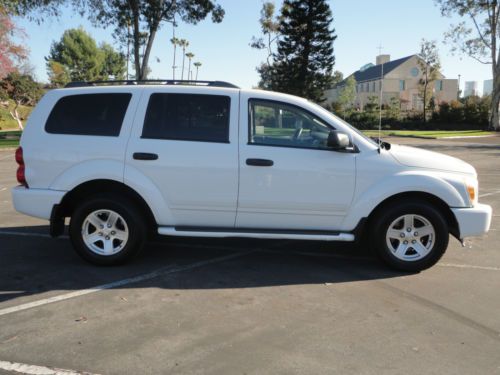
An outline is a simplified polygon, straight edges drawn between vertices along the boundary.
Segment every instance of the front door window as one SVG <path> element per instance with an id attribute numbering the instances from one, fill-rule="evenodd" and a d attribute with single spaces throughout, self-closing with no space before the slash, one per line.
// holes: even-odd
<path id="1" fill-rule="evenodd" d="M 329 133 L 332 128 L 316 116 L 302 109 L 293 106 L 278 102 L 259 100 L 251 100 L 249 105 L 250 121 L 250 126 L 249 143 L 259 145 L 320 149 L 327 149 L 327 141 Z"/>

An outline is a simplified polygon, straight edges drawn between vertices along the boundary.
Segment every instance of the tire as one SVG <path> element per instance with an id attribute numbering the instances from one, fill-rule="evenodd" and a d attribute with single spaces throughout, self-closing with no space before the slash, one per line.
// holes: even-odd
<path id="1" fill-rule="evenodd" d="M 376 215 L 372 223 L 370 234 L 371 243 L 378 256 L 390 267 L 401 271 L 416 272 L 426 269 L 436 264 L 446 251 L 449 240 L 449 229 L 445 218 L 435 207 L 424 201 L 413 201 L 411 202 L 397 202 L 385 208 Z"/>
<path id="2" fill-rule="evenodd" d="M 111 266 L 125 263 L 138 254 L 142 248 L 147 237 L 147 230 L 144 218 L 141 212 L 132 201 L 120 195 L 103 194 L 92 196 L 76 207 L 71 218 L 69 232 L 72 244 L 77 254 L 90 263 L 102 266 Z"/>

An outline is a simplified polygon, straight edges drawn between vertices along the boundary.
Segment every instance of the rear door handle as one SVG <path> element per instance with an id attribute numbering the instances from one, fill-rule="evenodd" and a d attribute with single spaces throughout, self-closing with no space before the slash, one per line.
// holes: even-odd
<path id="1" fill-rule="evenodd" d="M 246 164 L 252 166 L 259 166 L 266 167 L 273 166 L 274 162 L 272 160 L 264 159 L 250 158 L 246 160 Z"/>
<path id="2" fill-rule="evenodd" d="M 154 153 L 149 153 L 137 152 L 133 154 L 133 159 L 138 160 L 156 160 L 158 159 L 158 155 Z"/>

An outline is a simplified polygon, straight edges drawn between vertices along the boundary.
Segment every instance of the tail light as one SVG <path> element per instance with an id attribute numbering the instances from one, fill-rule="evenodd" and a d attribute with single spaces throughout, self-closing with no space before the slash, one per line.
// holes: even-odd
<path id="1" fill-rule="evenodd" d="M 22 147 L 18 147 L 15 153 L 15 159 L 18 164 L 18 168 L 16 173 L 17 181 L 22 185 L 26 187 L 28 187 L 28 185 L 25 176 L 25 167 Z"/>

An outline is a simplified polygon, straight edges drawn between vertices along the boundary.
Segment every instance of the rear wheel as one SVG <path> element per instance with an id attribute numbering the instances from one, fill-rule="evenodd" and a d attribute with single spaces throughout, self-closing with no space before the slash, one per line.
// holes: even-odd
<path id="1" fill-rule="evenodd" d="M 426 269 L 437 263 L 447 249 L 449 238 L 449 230 L 446 221 L 441 213 L 429 204 L 423 201 L 407 203 L 403 202 L 396 203 L 386 208 L 377 215 L 372 222 L 374 224 L 371 231 L 371 241 L 377 253 L 383 261 L 395 269 L 414 272 Z"/>
<path id="2" fill-rule="evenodd" d="M 143 246 L 146 238 L 146 227 L 141 213 L 132 202 L 124 197 L 113 197 L 106 195 L 92 197 L 77 207 L 71 218 L 70 227 L 70 237 L 75 250 L 85 260 L 98 265 L 114 265 L 124 263 L 137 254 Z"/>

